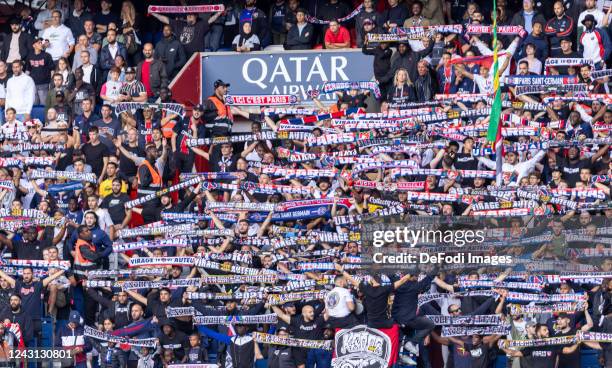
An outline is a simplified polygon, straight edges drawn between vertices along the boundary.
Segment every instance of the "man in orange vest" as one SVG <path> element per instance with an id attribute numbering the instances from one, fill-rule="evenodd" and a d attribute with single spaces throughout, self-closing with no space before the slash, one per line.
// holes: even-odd
<path id="1" fill-rule="evenodd" d="M 162 188 L 162 176 L 156 166 L 156 162 L 158 155 L 157 149 L 154 143 L 150 143 L 146 145 L 145 150 L 146 156 L 144 161 L 139 165 L 137 173 L 138 189 L 138 196 L 154 193 Z"/>
<path id="2" fill-rule="evenodd" d="M 92 232 L 87 225 L 80 225 L 77 229 L 78 238 L 75 244 L 74 257 L 74 273 L 77 280 L 80 281 L 87 278 L 87 272 L 97 268 L 96 261 L 104 256 L 102 254 L 97 252 L 95 247 L 92 243 Z"/>
<path id="3" fill-rule="evenodd" d="M 225 104 L 225 98 L 230 84 L 226 83 L 221 80 L 214 81 L 214 93 L 205 101 L 204 108 L 204 112 L 203 116 L 206 124 L 206 136 L 228 136 L 231 132 L 233 124 L 233 116 L 230 106 Z"/>

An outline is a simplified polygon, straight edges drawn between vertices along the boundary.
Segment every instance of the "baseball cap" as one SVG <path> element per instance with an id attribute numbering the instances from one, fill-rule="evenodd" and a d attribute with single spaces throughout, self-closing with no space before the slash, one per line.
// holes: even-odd
<path id="1" fill-rule="evenodd" d="M 9 21 L 9 25 L 20 24 L 21 24 L 21 20 L 20 19 L 16 17 L 12 17 Z"/>
<path id="2" fill-rule="evenodd" d="M 531 320 L 526 323 L 526 327 L 534 327 L 538 324 L 533 320 Z"/>
<path id="3" fill-rule="evenodd" d="M 44 39 L 39 37 L 35 37 L 34 39 L 33 37 L 32 44 L 34 44 L 38 42 L 43 42 L 44 40 Z"/>
<path id="4" fill-rule="evenodd" d="M 198 104 L 194 106 L 193 109 L 193 110 L 204 111 L 204 106 L 202 104 Z"/>
<path id="5" fill-rule="evenodd" d="M 568 37 L 562 37 L 560 40 L 560 42 L 565 42 L 563 41 L 572 42 L 570 38 Z"/>
<path id="6" fill-rule="evenodd" d="M 55 93 L 56 98 L 57 97 L 61 97 L 59 96 L 63 97 L 65 96 L 63 91 L 59 90 Z"/>
<path id="7" fill-rule="evenodd" d="M 229 83 L 225 83 L 225 82 L 219 79 L 214 82 L 214 88 L 219 88 L 217 87 L 222 86 L 229 87 L 230 85 Z"/>
<path id="8" fill-rule="evenodd" d="M 136 73 L 136 70 L 132 67 L 128 67 L 127 69 L 126 67 L 125 73 L 127 74 L 132 73 Z"/>

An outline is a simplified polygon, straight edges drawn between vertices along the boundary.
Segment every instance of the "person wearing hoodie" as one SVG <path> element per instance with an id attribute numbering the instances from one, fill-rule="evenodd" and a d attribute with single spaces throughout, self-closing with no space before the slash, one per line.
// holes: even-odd
<path id="1" fill-rule="evenodd" d="M 174 356 L 179 360 L 183 360 L 185 356 L 185 351 L 189 349 L 189 343 L 188 336 L 184 332 L 177 330 L 174 322 L 167 318 L 165 318 L 160 320 L 159 324 L 162 330 L 162 333 L 159 338 L 160 347 L 165 350 L 171 350 L 174 352 Z"/>
<path id="2" fill-rule="evenodd" d="M 403 42 L 399 44 L 396 54 L 392 57 L 391 66 L 386 75 L 379 80 L 379 82 L 388 85 L 392 84 L 396 71 L 402 68 L 407 70 L 409 74 L 409 79 L 413 81 L 417 80 L 418 75 L 417 68 L 417 64 L 433 50 L 434 43 L 427 37 L 423 39 L 423 43 L 426 45 L 425 49 L 417 52 L 413 51 L 407 42 Z"/>
<path id="3" fill-rule="evenodd" d="M 261 42 L 257 35 L 252 31 L 252 22 L 245 22 L 241 24 L 240 33 L 236 35 L 232 43 L 232 50 L 239 52 L 244 52 L 257 51 L 261 49 Z"/>
<path id="4" fill-rule="evenodd" d="M 175 36 L 171 24 L 166 24 L 163 28 L 163 38 L 155 45 L 155 57 L 160 60 L 165 64 L 167 74 L 169 79 L 173 79 L 183 66 L 187 60 L 183 46 Z"/>
<path id="5" fill-rule="evenodd" d="M 83 325 L 84 321 L 78 311 L 75 310 L 70 313 L 69 322 L 67 325 L 58 328 L 55 341 L 56 347 L 71 351 L 71 358 L 73 362 L 71 366 L 77 368 L 83 368 L 87 367 L 87 358 L 86 353 L 90 351 L 92 347 L 88 339 L 85 338 Z"/>

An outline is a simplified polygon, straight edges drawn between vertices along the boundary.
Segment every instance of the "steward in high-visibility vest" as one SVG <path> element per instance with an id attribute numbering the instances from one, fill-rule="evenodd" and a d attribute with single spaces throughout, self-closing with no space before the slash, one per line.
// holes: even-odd
<path id="1" fill-rule="evenodd" d="M 78 280 L 86 279 L 87 272 L 97 268 L 96 261 L 102 256 L 96 252 L 96 247 L 91 243 L 92 239 L 91 230 L 85 225 L 80 225 L 77 230 L 78 238 L 75 244 L 74 267 L 74 271 L 75 275 Z"/>
<path id="2" fill-rule="evenodd" d="M 146 157 L 145 159 L 138 168 L 137 175 L 138 186 L 137 190 L 139 195 L 144 195 L 154 193 L 162 188 L 162 176 L 155 164 L 157 157 L 157 149 L 155 144 L 147 144 L 145 149 Z"/>
<path id="3" fill-rule="evenodd" d="M 233 117 L 230 106 L 225 104 L 225 97 L 227 93 L 227 89 L 230 85 L 218 79 L 214 84 L 214 94 L 207 98 L 205 102 L 204 119 L 206 123 L 208 136 L 222 136 L 230 134 L 233 124 Z"/>

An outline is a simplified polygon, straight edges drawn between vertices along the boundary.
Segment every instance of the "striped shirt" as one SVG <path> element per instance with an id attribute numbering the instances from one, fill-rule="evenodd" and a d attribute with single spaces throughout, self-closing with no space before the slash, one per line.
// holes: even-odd
<path id="1" fill-rule="evenodd" d="M 125 94 L 131 97 L 139 97 L 141 93 L 146 93 L 146 90 L 144 84 L 139 81 L 135 80 L 131 82 L 126 82 L 123 86 L 120 91 L 121 94 Z"/>

